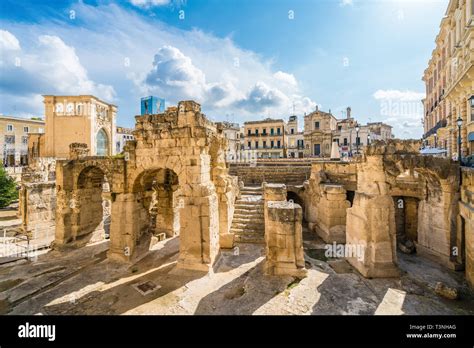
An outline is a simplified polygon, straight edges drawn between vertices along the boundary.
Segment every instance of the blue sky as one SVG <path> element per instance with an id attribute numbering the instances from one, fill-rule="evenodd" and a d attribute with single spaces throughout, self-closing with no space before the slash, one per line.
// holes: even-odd
<path id="1" fill-rule="evenodd" d="M 93 94 L 119 106 L 118 124 L 133 127 L 135 115 L 139 113 L 139 97 L 149 95 L 164 97 L 169 105 L 185 99 L 193 99 L 201 103 L 204 111 L 211 119 L 239 122 L 266 117 L 288 117 L 295 110 L 302 126 L 302 114 L 313 111 L 316 106 L 341 118 L 346 107 L 351 105 L 353 115 L 362 122 L 384 121 L 393 125 L 396 136 L 403 138 L 420 137 L 422 133 L 421 117 L 424 88 L 421 77 L 431 55 L 440 22 L 447 5 L 448 0 L 301 0 L 297 1 L 281 0 L 122 0 L 69 1 L 1 0 L 0 13 L 0 113 L 21 116 L 43 115 L 42 94 Z"/>

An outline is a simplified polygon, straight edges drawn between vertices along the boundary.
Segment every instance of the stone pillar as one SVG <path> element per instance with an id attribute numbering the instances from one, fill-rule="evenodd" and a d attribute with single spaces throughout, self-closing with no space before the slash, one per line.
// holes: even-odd
<path id="1" fill-rule="evenodd" d="M 265 184 L 264 188 L 265 206 L 264 214 L 265 216 L 265 230 L 266 254 L 265 273 L 271 275 L 287 275 L 299 277 L 304 277 L 306 273 L 304 258 L 302 231 L 302 209 L 299 205 L 286 201 L 286 185 Z"/>
<path id="2" fill-rule="evenodd" d="M 211 190 L 207 185 L 203 185 L 203 191 L 207 191 L 209 194 L 203 197 L 184 197 L 184 205 L 180 212 L 180 224 L 181 228 L 180 237 L 180 253 L 178 261 L 178 268 L 182 268 L 207 272 L 214 262 L 219 250 L 219 228 L 218 205 L 217 196 L 214 190 Z"/>
<path id="3" fill-rule="evenodd" d="M 364 276 L 369 278 L 382 277 L 395 277 L 399 275 L 397 264 L 395 209 L 393 200 L 390 193 L 385 172 L 383 155 L 366 156 L 366 161 L 358 164 L 357 190 L 354 199 L 353 206 L 347 210 L 346 239 L 346 248 L 350 247 L 354 250 L 363 250 L 362 254 L 355 257 L 349 257 L 348 261 Z"/>
<path id="4" fill-rule="evenodd" d="M 347 210 L 347 220 L 346 247 L 351 246 L 355 250 L 363 250 L 363 255 L 358 255 L 355 257 L 349 257 L 348 260 L 364 277 L 372 278 L 381 277 L 396 277 L 400 275 L 396 264 L 397 260 L 396 253 L 396 237 L 395 212 L 392 198 L 387 195 L 369 195 L 360 192 L 356 192 L 353 206 Z"/>
<path id="5" fill-rule="evenodd" d="M 137 200 L 136 194 L 129 193 L 127 194 L 115 194 L 112 200 L 112 215 L 110 231 L 110 246 L 108 254 L 109 258 L 120 261 L 131 261 L 135 255 L 136 243 L 140 235 L 141 230 L 143 227 L 141 222 L 149 220 L 145 217 L 146 211 Z"/>
<path id="6" fill-rule="evenodd" d="M 342 185 L 328 184 L 321 184 L 321 197 L 317 209 L 318 211 L 315 229 L 318 235 L 327 243 L 346 243 L 346 211 L 350 206 L 350 202 L 346 200 L 346 191 Z"/>

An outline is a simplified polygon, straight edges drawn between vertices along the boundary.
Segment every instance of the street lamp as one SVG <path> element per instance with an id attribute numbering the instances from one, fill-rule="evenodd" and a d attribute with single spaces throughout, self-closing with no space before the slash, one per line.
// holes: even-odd
<path id="1" fill-rule="evenodd" d="M 460 164 L 461 162 L 461 128 L 463 120 L 462 119 L 460 115 L 456 121 L 458 128 L 458 160 Z"/>
<path id="2" fill-rule="evenodd" d="M 367 145 L 370 145 L 371 136 L 370 133 L 367 135 Z"/>
<path id="3" fill-rule="evenodd" d="M 435 148 L 437 148 L 437 133 L 435 133 L 434 136 L 434 140 Z"/>
<path id="4" fill-rule="evenodd" d="M 359 153 L 359 140 L 358 142 L 359 136 L 359 132 L 360 128 L 358 125 L 355 127 L 356 131 L 356 151 L 358 155 Z"/>

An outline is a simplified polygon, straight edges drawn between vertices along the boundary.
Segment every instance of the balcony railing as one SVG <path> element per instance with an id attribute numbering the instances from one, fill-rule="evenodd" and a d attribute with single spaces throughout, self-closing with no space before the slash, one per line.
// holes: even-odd
<path id="1" fill-rule="evenodd" d="M 442 119 L 444 120 L 440 120 L 436 125 L 423 135 L 423 138 L 426 138 L 436 133 L 438 129 L 445 127 L 446 127 L 447 123 L 446 119 Z"/>

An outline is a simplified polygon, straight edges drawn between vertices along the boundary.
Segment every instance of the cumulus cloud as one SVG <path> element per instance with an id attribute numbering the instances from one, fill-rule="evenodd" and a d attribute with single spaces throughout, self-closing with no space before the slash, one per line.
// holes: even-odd
<path id="1" fill-rule="evenodd" d="M 341 0 L 339 4 L 340 4 L 341 7 L 350 6 L 354 5 L 353 4 L 353 0 Z"/>
<path id="2" fill-rule="evenodd" d="M 203 110 L 210 118 L 221 119 L 227 114 L 235 114 L 235 121 L 242 122 L 252 119 L 264 112 L 273 117 L 285 117 L 293 113 L 293 104 L 297 114 L 313 110 L 316 103 L 300 88 L 295 75 L 274 68 L 272 59 L 266 59 L 252 51 L 240 48 L 230 37 L 219 37 L 197 29 L 187 30 L 172 27 L 154 18 L 144 17 L 135 11 L 128 11 L 116 4 L 103 2 L 95 7 L 79 1 L 74 7 L 77 17 L 83 22 L 80 27 L 58 20 L 44 23 L 40 26 L 18 23 L 5 28 L 15 33 L 22 45 L 22 55 L 31 56 L 32 60 L 48 64 L 44 57 L 58 65 L 58 73 L 52 67 L 46 68 L 35 62 L 31 67 L 38 67 L 38 78 L 31 77 L 30 68 L 26 68 L 26 57 L 22 58 L 22 69 L 16 69 L 8 86 L 19 104 L 19 97 L 29 85 L 33 85 L 31 93 L 55 93 L 55 89 L 51 87 L 51 82 L 61 78 L 66 80 L 57 82 L 59 87 L 74 91 L 74 86 L 83 86 L 92 89 L 91 93 L 113 94 L 114 90 L 108 85 L 113 85 L 117 92 L 116 103 L 119 107 L 119 123 L 130 126 L 134 125 L 132 116 L 138 113 L 140 96 L 155 95 L 165 98 L 169 106 L 183 99 L 193 99 L 202 104 Z M 45 46 L 41 52 L 37 47 L 39 43 L 32 45 L 30 38 L 40 36 L 45 32 L 54 34 L 64 45 L 50 39 L 49 44 L 57 54 L 43 52 L 52 49 Z M 29 81 L 18 88 L 13 87 L 17 80 Z M 68 62 L 63 64 L 61 49 Z M 95 81 L 107 81 L 107 85 L 101 85 Z M 177 1 L 170 1 L 168 5 L 173 6 Z M 51 76 L 46 76 L 47 69 Z"/>
<path id="3" fill-rule="evenodd" d="M 257 82 L 247 94 L 246 97 L 236 102 L 236 106 L 245 110 L 252 112 L 261 112 L 268 108 L 277 108 L 282 106 L 289 101 L 287 96 L 279 90 L 275 88 L 271 88 L 263 82 Z"/>
<path id="4" fill-rule="evenodd" d="M 4 30 L 0 30 L 0 51 L 4 52 L 7 51 L 16 50 L 20 50 L 20 44 L 17 38 L 12 34 L 8 31 Z"/>
<path id="5" fill-rule="evenodd" d="M 9 43 L 9 49 L 2 50 L 2 63 L 0 67 L 0 74 L 2 78 L 0 82 L 0 95 L 3 100 L 1 108 L 9 108 L 3 104 L 15 97 L 14 109 L 23 104 L 18 102 L 25 98 L 35 101 L 34 105 L 26 106 L 31 112 L 37 114 L 42 112 L 43 106 L 38 96 L 42 94 L 92 94 L 109 101 L 114 100 L 115 92 L 112 86 L 96 83 L 90 79 L 86 70 L 81 63 L 73 47 L 69 46 L 60 37 L 49 35 L 38 35 L 35 45 L 27 50 L 21 50 L 19 41 L 11 32 L 3 31 L 0 41 L 3 48 L 8 46 L 4 42 Z"/>
<path id="6" fill-rule="evenodd" d="M 273 76 L 278 80 L 288 84 L 292 86 L 297 86 L 297 82 L 296 79 L 293 74 L 286 73 L 281 71 L 279 71 L 273 74 Z"/>

